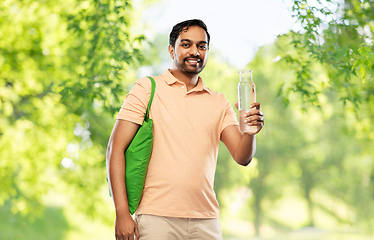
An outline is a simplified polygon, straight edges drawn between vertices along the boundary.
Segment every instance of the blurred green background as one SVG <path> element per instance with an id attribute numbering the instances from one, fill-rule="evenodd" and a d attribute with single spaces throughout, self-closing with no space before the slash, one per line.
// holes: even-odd
<path id="1" fill-rule="evenodd" d="M 114 239 L 114 209 L 106 184 L 105 151 L 116 114 L 135 80 L 144 74 L 159 74 L 165 71 L 165 63 L 170 63 L 167 52 L 168 33 L 157 33 L 153 40 L 144 37 L 141 19 L 143 10 L 163 1 L 136 1 L 136 8 L 131 1 L 115 0 L 1 0 L 0 8 L 0 239 L 55 239 L 59 240 L 90 239 Z M 293 1 L 289 14 L 301 25 L 300 31 L 292 31 L 278 36 L 273 43 L 261 46 L 246 68 L 253 69 L 258 98 L 267 123 L 257 138 L 257 151 L 254 161 L 246 168 L 235 164 L 225 147 L 220 148 L 215 184 L 215 188 L 221 209 L 220 217 L 225 239 L 372 239 L 374 235 L 374 170 L 373 161 L 374 119 L 373 82 L 374 60 L 373 46 L 374 20 L 374 2 L 369 0 L 321 1 Z M 237 67 L 229 64 L 212 44 L 207 66 L 201 75 L 209 88 L 223 93 L 233 105 L 236 101 Z"/>

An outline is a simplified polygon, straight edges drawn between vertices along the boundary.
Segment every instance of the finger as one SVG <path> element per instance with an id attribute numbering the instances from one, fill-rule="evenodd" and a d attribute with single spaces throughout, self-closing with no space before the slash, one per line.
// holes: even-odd
<path id="1" fill-rule="evenodd" d="M 263 124 L 263 121 L 260 119 L 255 120 L 247 121 L 247 124 L 250 125 L 256 125 Z"/>
<path id="2" fill-rule="evenodd" d="M 261 109 L 260 108 L 260 103 L 255 102 L 251 104 L 250 107 L 251 108 Z"/>
<path id="3" fill-rule="evenodd" d="M 236 101 L 235 106 L 238 110 L 238 102 L 237 103 Z"/>
<path id="4" fill-rule="evenodd" d="M 254 121 L 247 124 L 250 126 L 261 126 L 261 127 L 265 124 L 262 122 L 258 121 Z"/>
<path id="5" fill-rule="evenodd" d="M 123 236 L 124 235 L 118 234 L 115 235 L 116 239 L 117 240 L 123 240 L 124 239 Z"/>
<path id="6" fill-rule="evenodd" d="M 245 119 L 244 122 L 252 122 L 256 121 L 263 122 L 264 120 L 263 116 L 258 115 L 255 115 L 251 116 Z"/>
<path id="7" fill-rule="evenodd" d="M 245 116 L 248 117 L 252 116 L 257 115 L 263 116 L 264 114 L 258 109 L 253 109 L 249 111 L 247 111 Z"/>
<path id="8" fill-rule="evenodd" d="M 135 240 L 138 240 L 140 236 L 139 233 L 138 228 L 139 227 L 135 226 Z"/>
<path id="9" fill-rule="evenodd" d="M 259 118 L 246 118 L 248 119 L 244 119 L 244 123 L 248 124 L 249 126 L 258 125 L 257 123 L 264 123 L 263 119 Z"/>
<path id="10" fill-rule="evenodd" d="M 259 120 L 259 117 L 258 119 L 257 115 L 253 116 L 251 116 L 244 119 L 244 123 L 250 123 L 254 121 Z"/>
<path id="11" fill-rule="evenodd" d="M 248 123 L 246 124 L 251 125 L 251 123 L 254 123 L 259 122 L 264 123 L 264 117 L 260 115 L 252 115 L 248 117 L 247 116 L 244 120 L 244 123 Z"/>

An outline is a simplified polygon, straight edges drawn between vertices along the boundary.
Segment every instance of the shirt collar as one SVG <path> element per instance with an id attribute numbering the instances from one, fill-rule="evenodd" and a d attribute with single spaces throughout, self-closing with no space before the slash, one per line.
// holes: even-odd
<path id="1" fill-rule="evenodd" d="M 162 75 L 169 86 L 170 85 L 171 85 L 177 82 L 183 83 L 180 81 L 175 77 L 172 74 L 170 69 L 167 69 Z M 205 86 L 201 77 L 199 76 L 198 82 L 197 86 L 192 89 L 191 92 L 194 91 L 205 91 L 209 93 L 211 93 L 211 90 Z"/>

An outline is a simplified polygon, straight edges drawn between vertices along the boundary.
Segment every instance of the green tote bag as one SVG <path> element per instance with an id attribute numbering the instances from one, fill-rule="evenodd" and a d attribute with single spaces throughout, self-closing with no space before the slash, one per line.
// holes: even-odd
<path id="1" fill-rule="evenodd" d="M 129 209 L 131 214 L 134 214 L 140 202 L 142 195 L 144 187 L 146 175 L 152 151 L 153 143 L 153 120 L 149 118 L 149 112 L 153 99 L 155 91 L 156 85 L 154 79 L 151 77 L 148 78 L 151 80 L 152 85 L 152 89 L 150 98 L 144 120 L 126 151 L 125 154 L 126 167 L 125 172 L 126 187 Z"/>

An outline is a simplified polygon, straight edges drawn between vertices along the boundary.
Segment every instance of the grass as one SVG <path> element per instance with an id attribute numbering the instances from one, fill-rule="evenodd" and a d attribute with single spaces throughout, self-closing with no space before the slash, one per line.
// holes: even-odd
<path id="1" fill-rule="evenodd" d="M 26 240 L 114 240 L 114 218 L 113 225 L 108 225 L 96 220 L 87 217 L 70 209 L 68 204 L 47 205 L 40 217 L 32 221 L 20 214 L 12 214 L 10 203 L 5 203 L 0 209 L 0 240 L 7 240 L 19 239 Z M 221 216 L 221 223 L 224 234 L 224 240 L 336 240 L 365 240 L 374 239 L 374 237 L 350 231 L 343 232 L 332 228 L 323 228 L 320 226 L 315 228 L 307 227 L 299 227 L 284 229 L 266 223 L 261 226 L 261 237 L 255 237 L 253 224 L 249 221 L 243 220 L 239 217 L 234 215 Z M 321 216 L 317 219 L 322 220 L 327 216 Z M 280 218 L 285 218 L 284 214 L 280 214 Z M 281 209 L 286 208 L 282 205 Z M 302 215 L 299 220 L 303 219 Z M 291 202 L 287 201 L 288 205 Z"/>
<path id="2" fill-rule="evenodd" d="M 32 221 L 30 219 L 19 214 L 12 214 L 10 204 L 6 203 L 4 206 L 0 207 L 0 240 L 12 240 L 16 239 L 29 240 L 95 240 L 114 239 L 113 231 L 110 226 L 108 226 L 100 222 L 89 219 L 83 215 L 75 212 L 65 207 L 51 206 L 47 206 L 44 210 L 41 216 Z"/>
<path id="3" fill-rule="evenodd" d="M 65 217 L 62 208 L 56 207 L 46 207 L 41 217 L 37 218 L 33 221 L 31 221 L 26 217 L 25 217 L 20 214 L 12 214 L 10 209 L 11 207 L 9 203 L 6 203 L 4 206 L 0 207 L 0 239 L 5 240 L 23 239 L 26 240 L 64 240 L 67 233 L 70 227 L 68 221 Z"/>
<path id="4" fill-rule="evenodd" d="M 249 222 L 239 221 L 231 221 L 230 225 L 226 221 L 221 221 L 222 225 L 224 229 L 224 240 L 370 240 L 374 239 L 374 236 L 364 235 L 359 233 L 349 232 L 340 232 L 327 230 L 319 228 L 307 227 L 300 228 L 300 229 L 287 232 L 280 232 L 269 226 L 265 225 L 261 227 L 262 236 L 256 238 L 253 225 Z"/>

